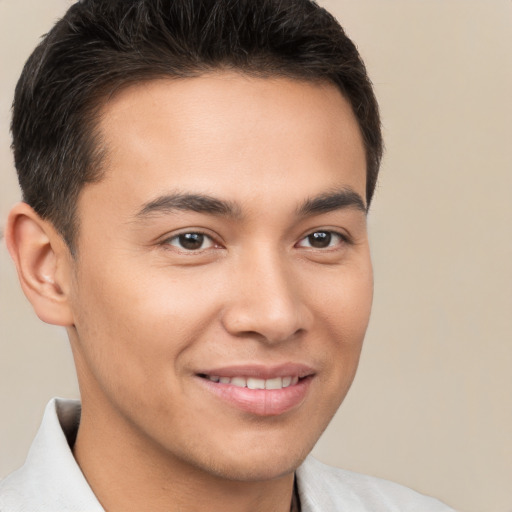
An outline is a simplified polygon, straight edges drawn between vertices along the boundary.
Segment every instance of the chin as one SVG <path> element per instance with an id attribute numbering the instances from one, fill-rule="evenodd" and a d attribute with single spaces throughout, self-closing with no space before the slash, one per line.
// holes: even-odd
<path id="1" fill-rule="evenodd" d="M 242 482 L 253 482 L 278 479 L 295 472 L 312 449 L 314 444 L 306 447 L 291 446 L 290 444 L 282 444 L 278 447 L 262 442 L 259 446 L 247 447 L 239 450 L 212 454 L 210 461 L 195 462 L 207 472 L 223 479 Z"/>
<path id="2" fill-rule="evenodd" d="M 245 482 L 267 481 L 281 478 L 293 473 L 306 457 L 308 453 L 304 453 L 294 457 L 287 454 L 286 456 L 273 454 L 269 454 L 262 458 L 255 459 L 244 457 L 244 460 L 228 461 L 223 461 L 215 467 L 211 469 L 212 473 L 221 478 L 234 481 Z"/>
<path id="3" fill-rule="evenodd" d="M 247 424 L 237 424 L 236 428 L 229 424 L 223 424 L 221 420 L 217 425 L 218 429 L 215 434 L 201 439 L 194 445 L 188 444 L 181 455 L 188 464 L 220 478 L 240 482 L 261 481 L 277 479 L 294 473 L 311 451 L 328 424 L 333 412 L 337 409 L 331 405 L 323 410 L 314 410 L 307 414 L 316 420 L 311 424 L 303 414 L 300 418 L 293 417 L 284 422 L 284 418 L 264 419 Z"/>

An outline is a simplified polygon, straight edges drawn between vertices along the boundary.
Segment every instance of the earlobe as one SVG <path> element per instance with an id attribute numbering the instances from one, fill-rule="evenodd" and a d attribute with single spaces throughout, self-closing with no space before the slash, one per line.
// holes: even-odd
<path id="1" fill-rule="evenodd" d="M 31 303 L 38 317 L 46 323 L 65 326 L 73 326 L 73 317 L 69 298 L 71 268 L 69 251 L 65 243 L 50 222 L 43 220 L 27 203 L 19 203 L 12 208 L 8 218 L 5 235 L 7 247 L 16 267 L 21 286 L 26 296 Z"/>

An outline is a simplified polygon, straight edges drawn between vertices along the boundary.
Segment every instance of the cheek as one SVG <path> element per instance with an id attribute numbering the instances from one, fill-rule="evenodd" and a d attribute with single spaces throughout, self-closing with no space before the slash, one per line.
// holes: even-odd
<path id="1" fill-rule="evenodd" d="M 173 279 L 160 269 L 156 271 L 149 269 L 126 278 L 121 265 L 114 269 L 100 268 L 100 264 L 82 268 L 82 276 L 78 279 L 74 297 L 75 325 L 82 354 L 89 370 L 98 382 L 112 390 L 131 386 L 122 383 L 138 383 L 132 387 L 148 393 L 155 388 L 172 385 L 173 372 L 169 371 L 173 366 L 177 369 L 183 356 L 191 348 L 201 329 L 201 325 L 215 314 L 215 304 L 205 296 L 209 291 L 200 289 L 188 280 Z"/>
<path id="2" fill-rule="evenodd" d="M 321 338 L 326 341 L 323 350 L 329 352 L 330 356 L 324 360 L 328 368 L 324 375 L 326 381 L 330 381 L 333 393 L 342 399 L 350 386 L 356 371 L 363 342 L 370 316 L 373 296 L 373 279 L 371 263 L 369 257 L 358 265 L 348 266 L 340 271 L 338 275 L 326 280 L 324 284 L 324 293 L 320 293 L 320 288 L 316 288 L 315 298 L 318 310 L 317 319 L 324 334 Z M 317 352 L 323 349 L 317 347 Z"/>
<path id="3" fill-rule="evenodd" d="M 337 338 L 339 345 L 351 344 L 360 345 L 364 337 L 370 316 L 373 297 L 373 275 L 370 257 L 368 256 L 353 263 L 339 268 L 335 268 L 331 274 L 327 273 L 322 276 L 317 274 L 314 287 L 309 286 L 307 293 L 310 298 L 312 306 L 317 312 L 317 316 Z"/>

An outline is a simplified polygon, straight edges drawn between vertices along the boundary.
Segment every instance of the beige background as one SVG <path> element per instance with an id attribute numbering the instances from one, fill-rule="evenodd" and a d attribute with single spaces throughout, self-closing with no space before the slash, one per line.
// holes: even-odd
<path id="1" fill-rule="evenodd" d="M 353 389 L 315 451 L 319 458 L 339 466 L 395 480 L 441 499 L 466 512 L 512 512 L 512 152 L 512 2 L 508 0 L 323 0 L 359 46 L 375 84 L 383 115 L 387 151 L 370 223 L 373 246 L 376 291 L 373 314 L 360 367 Z M 20 291 L 4 245 L 0 242 L 0 477 L 21 464 L 39 423 L 45 403 L 52 396 L 78 396 L 72 364 L 64 331 L 38 321 Z M 3 225 L 9 206 L 19 198 L 9 147 L 9 108 L 15 83 L 24 62 L 40 37 L 70 3 L 65 0 L 0 0 L 0 219 Z"/>

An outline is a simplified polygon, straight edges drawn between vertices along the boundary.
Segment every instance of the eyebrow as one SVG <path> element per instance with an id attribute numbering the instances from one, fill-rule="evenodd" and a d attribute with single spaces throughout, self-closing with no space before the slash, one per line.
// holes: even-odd
<path id="1" fill-rule="evenodd" d="M 222 200 L 211 196 L 200 194 L 178 193 L 173 193 L 160 196 L 144 205 L 136 215 L 136 218 L 140 219 L 154 215 L 169 213 L 176 211 L 189 211 L 229 217 L 241 217 L 241 210 L 237 205 L 229 201 Z"/>
<path id="2" fill-rule="evenodd" d="M 240 206 L 233 202 L 220 199 L 208 195 L 185 193 L 174 193 L 160 196 L 144 204 L 135 217 L 141 219 L 155 215 L 171 213 L 178 211 L 188 211 L 235 218 L 242 218 L 242 212 Z M 346 208 L 354 208 L 366 214 L 367 209 L 361 196 L 349 187 L 329 193 L 325 193 L 305 200 L 299 207 L 296 212 L 298 216 L 303 217 L 311 216 Z"/>
<path id="3" fill-rule="evenodd" d="M 319 195 L 308 199 L 298 208 L 297 213 L 300 216 L 311 216 L 330 212 L 336 210 L 348 208 L 354 208 L 361 211 L 366 214 L 367 212 L 367 208 L 361 196 L 350 188 L 343 188 L 343 189 Z"/>

